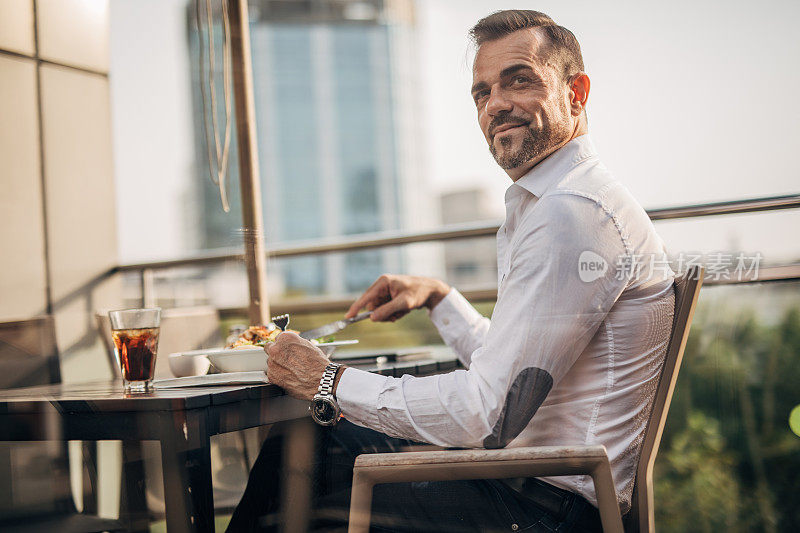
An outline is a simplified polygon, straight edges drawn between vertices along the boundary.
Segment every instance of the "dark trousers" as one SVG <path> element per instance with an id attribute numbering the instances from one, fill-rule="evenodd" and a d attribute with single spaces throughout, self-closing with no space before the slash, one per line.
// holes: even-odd
<path id="1" fill-rule="evenodd" d="M 519 490 L 512 487 L 513 483 L 506 480 L 478 480 L 381 484 L 374 487 L 371 526 L 372 531 L 435 532 L 499 531 L 560 532 L 600 531 L 599 516 L 596 509 L 580 496 L 531 478 Z M 390 437 L 342 420 L 336 427 L 318 429 L 316 462 L 314 466 L 314 502 L 310 520 L 313 531 L 345 531 L 348 517 L 353 465 L 356 457 L 363 453 L 398 452 L 405 447 L 416 443 Z M 282 439 L 279 431 L 273 431 L 266 440 L 251 472 L 245 492 L 234 513 L 227 532 L 279 531 L 280 482 Z"/>

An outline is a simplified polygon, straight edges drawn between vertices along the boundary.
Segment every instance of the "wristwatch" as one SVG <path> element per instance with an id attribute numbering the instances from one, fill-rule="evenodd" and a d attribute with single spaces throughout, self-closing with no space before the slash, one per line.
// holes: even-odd
<path id="1" fill-rule="evenodd" d="M 329 363 L 326 367 L 318 389 L 318 393 L 313 398 L 309 408 L 313 420 L 317 423 L 323 426 L 333 426 L 338 422 L 341 411 L 339 406 L 333 394 L 333 387 L 338 369 L 341 365 L 337 363 Z"/>

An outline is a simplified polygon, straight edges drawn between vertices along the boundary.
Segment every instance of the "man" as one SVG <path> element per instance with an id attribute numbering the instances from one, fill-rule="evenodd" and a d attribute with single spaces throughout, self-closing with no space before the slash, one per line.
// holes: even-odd
<path id="1" fill-rule="evenodd" d="M 604 444 L 608 450 L 622 512 L 628 511 L 640 443 L 670 333 L 674 303 L 672 271 L 635 268 L 645 258 L 661 260 L 665 250 L 645 212 L 601 163 L 589 138 L 585 108 L 591 87 L 574 34 L 538 11 L 497 12 L 479 21 L 470 33 L 477 46 L 472 89 L 480 126 L 493 156 L 513 181 L 506 193 L 506 219 L 498 234 L 498 298 L 491 320 L 483 317 L 456 291 L 440 281 L 407 276 L 382 276 L 349 308 L 348 317 L 366 306 L 375 321 L 392 321 L 417 308 L 426 307 L 444 339 L 467 369 L 436 376 L 391 378 L 348 368 L 332 368 L 316 348 L 293 334 L 282 334 L 269 349 L 269 378 L 293 396 L 311 401 L 320 389 L 332 389 L 332 398 L 314 401 L 315 420 L 333 422 L 338 404 L 345 420 L 326 433 L 320 460 L 317 509 L 346 508 L 352 460 L 356 454 L 398 448 L 412 440 L 448 447 L 494 448 L 516 446 Z M 593 486 L 587 475 L 520 480 L 393 484 L 375 487 L 374 522 L 389 530 L 471 530 L 592 531 L 600 529 Z M 263 503 L 276 497 L 262 493 L 271 471 L 265 466 L 276 448 L 266 445 L 231 524 L 232 529 L 250 527 L 246 518 L 275 509 Z"/>

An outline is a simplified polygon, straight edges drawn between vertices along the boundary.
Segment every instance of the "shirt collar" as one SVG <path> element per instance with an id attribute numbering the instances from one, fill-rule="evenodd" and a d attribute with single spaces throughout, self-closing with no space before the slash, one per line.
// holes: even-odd
<path id="1" fill-rule="evenodd" d="M 597 155 L 596 150 L 588 134 L 584 134 L 573 139 L 537 164 L 526 174 L 509 187 L 506 195 L 508 199 L 513 193 L 509 194 L 516 186 L 525 189 L 539 199 L 555 183 L 579 163 L 584 160 Z"/>

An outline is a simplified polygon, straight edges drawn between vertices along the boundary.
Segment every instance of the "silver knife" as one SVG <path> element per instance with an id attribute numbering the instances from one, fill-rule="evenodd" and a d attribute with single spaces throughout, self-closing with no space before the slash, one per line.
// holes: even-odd
<path id="1" fill-rule="evenodd" d="M 328 336 L 338 332 L 345 328 L 351 324 L 365 319 L 371 317 L 371 310 L 357 315 L 354 317 L 347 319 L 343 319 L 300 333 L 299 336 L 307 340 L 316 339 Z"/>

